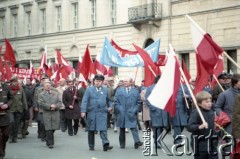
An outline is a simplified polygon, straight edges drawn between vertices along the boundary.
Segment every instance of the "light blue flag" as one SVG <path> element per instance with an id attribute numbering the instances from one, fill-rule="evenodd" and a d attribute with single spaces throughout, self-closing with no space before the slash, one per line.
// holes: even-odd
<path id="1" fill-rule="evenodd" d="M 144 62 L 140 55 L 138 54 L 127 57 L 121 57 L 117 51 L 115 49 L 110 43 L 106 37 L 105 39 L 101 55 L 100 56 L 100 63 L 104 65 L 115 67 L 139 67 L 144 66 Z M 150 56 L 153 61 L 156 62 L 158 61 L 158 55 L 160 43 L 160 39 L 159 39 L 145 49 L 144 49 Z"/>

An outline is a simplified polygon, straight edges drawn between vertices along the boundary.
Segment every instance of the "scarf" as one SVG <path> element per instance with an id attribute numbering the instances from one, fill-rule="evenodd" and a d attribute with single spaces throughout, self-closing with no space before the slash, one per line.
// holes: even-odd
<path id="1" fill-rule="evenodd" d="M 9 87 L 10 89 L 13 93 L 13 95 L 17 95 L 16 94 L 20 89 L 20 88 L 19 84 L 13 85 L 14 84 L 10 84 Z"/>

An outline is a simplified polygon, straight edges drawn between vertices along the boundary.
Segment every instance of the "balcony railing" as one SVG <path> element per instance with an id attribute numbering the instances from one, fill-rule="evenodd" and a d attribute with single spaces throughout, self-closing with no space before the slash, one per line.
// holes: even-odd
<path id="1" fill-rule="evenodd" d="M 129 21 L 130 23 L 136 21 L 136 22 L 139 21 L 152 20 L 156 20 L 161 19 L 162 13 L 162 5 L 159 3 L 151 3 L 149 4 L 142 5 L 140 6 L 132 7 L 128 9 L 128 15 Z"/>

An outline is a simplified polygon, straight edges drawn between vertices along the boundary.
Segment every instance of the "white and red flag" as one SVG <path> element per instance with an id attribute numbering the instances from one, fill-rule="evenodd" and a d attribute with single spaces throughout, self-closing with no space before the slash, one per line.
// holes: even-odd
<path id="1" fill-rule="evenodd" d="M 199 93 L 197 92 L 202 91 L 205 86 L 208 85 L 209 79 L 210 81 L 210 76 L 216 73 L 216 67 L 217 63 L 221 64 L 221 68 L 223 66 L 219 60 L 222 60 L 223 49 L 216 44 L 213 40 L 210 35 L 203 30 L 190 16 L 186 15 L 190 22 L 192 35 L 192 39 L 194 47 L 196 52 L 197 68 L 197 74 L 195 87 L 194 92 L 194 94 Z"/>
<path id="2" fill-rule="evenodd" d="M 176 112 L 176 99 L 178 91 L 180 84 L 181 74 L 179 68 L 180 66 L 178 61 L 176 58 L 175 53 L 172 47 L 170 45 L 170 52 L 168 55 L 168 59 L 166 63 L 165 67 L 162 73 L 161 77 L 149 96 L 148 100 L 152 105 L 156 107 L 164 110 L 168 112 L 172 117 L 175 116 Z"/>
<path id="3" fill-rule="evenodd" d="M 99 62 L 100 60 L 100 54 L 98 54 L 94 62 L 94 67 L 97 72 L 98 73 L 103 75 L 107 75 L 108 74 L 108 70 L 107 67 Z"/>

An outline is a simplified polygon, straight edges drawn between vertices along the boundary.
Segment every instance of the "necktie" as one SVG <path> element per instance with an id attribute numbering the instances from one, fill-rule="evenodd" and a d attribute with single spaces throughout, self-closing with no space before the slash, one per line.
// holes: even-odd
<path id="1" fill-rule="evenodd" d="M 128 87 L 127 90 L 127 94 L 129 94 L 130 89 Z"/>

